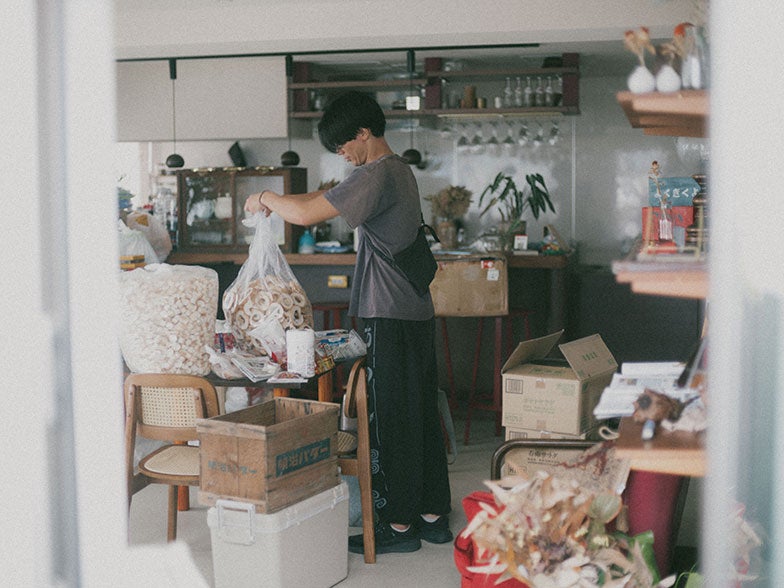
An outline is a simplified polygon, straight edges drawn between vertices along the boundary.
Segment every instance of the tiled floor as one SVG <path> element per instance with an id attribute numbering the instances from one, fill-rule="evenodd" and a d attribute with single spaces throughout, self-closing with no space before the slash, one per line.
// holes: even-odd
<path id="1" fill-rule="evenodd" d="M 409 554 L 379 554 L 376 565 L 365 564 L 362 555 L 348 554 L 348 577 L 337 585 L 343 588 L 407 587 L 452 588 L 460 586 L 460 577 L 453 560 L 453 548 L 452 544 L 438 545 L 423 543 L 422 550 Z M 466 520 L 461 503 L 462 498 L 474 491 L 485 489 L 483 481 L 489 478 L 492 453 L 503 440 L 494 435 L 494 426 L 491 415 L 478 413 L 473 420 L 471 431 L 471 443 L 467 446 L 458 441 L 456 458 L 449 467 L 453 510 L 449 524 L 455 534 L 465 527 Z M 166 529 L 166 486 L 152 485 L 134 495 L 130 515 L 130 540 L 132 544 L 165 543 Z M 191 490 L 191 510 L 179 514 L 178 540 L 187 544 L 199 569 L 209 585 L 213 585 L 213 565 L 211 540 L 207 520 L 208 507 L 199 505 L 196 490 Z M 463 421 L 455 421 L 458 439 L 462 439 Z M 256 570 L 259 578 L 258 587 L 264 587 L 264 570 Z M 350 528 L 349 535 L 362 531 L 358 528 Z M 286 565 L 297 565 L 291 561 Z"/>

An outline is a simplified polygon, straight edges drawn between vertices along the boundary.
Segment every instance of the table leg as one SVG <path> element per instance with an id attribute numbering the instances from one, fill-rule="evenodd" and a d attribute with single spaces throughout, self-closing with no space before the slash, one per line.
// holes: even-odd
<path id="1" fill-rule="evenodd" d="M 332 402 L 333 388 L 333 374 L 331 370 L 318 377 L 318 398 L 319 402 Z"/>
<path id="2" fill-rule="evenodd" d="M 273 391 L 273 396 L 276 397 L 289 397 L 290 395 L 290 390 L 287 388 L 274 388 Z"/>

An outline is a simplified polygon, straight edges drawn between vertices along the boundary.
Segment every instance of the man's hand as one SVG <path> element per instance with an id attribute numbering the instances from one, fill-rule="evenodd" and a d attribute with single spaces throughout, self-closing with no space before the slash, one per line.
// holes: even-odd
<path id="1" fill-rule="evenodd" d="M 243 209 L 251 215 L 262 211 L 267 218 L 273 211 L 263 203 L 263 198 L 266 193 L 275 194 L 269 190 L 263 190 L 262 192 L 249 195 L 246 199 Z"/>

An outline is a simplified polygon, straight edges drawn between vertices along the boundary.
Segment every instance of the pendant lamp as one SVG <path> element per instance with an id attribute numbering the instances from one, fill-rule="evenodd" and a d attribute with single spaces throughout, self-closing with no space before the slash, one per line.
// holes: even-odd
<path id="1" fill-rule="evenodd" d="M 402 157 L 409 165 L 418 165 L 422 161 L 422 157 L 419 151 L 414 148 L 414 133 L 413 116 L 410 121 L 410 148 L 403 152 Z M 413 50 L 409 49 L 407 53 L 407 68 L 409 76 L 409 95 L 413 98 L 413 80 L 415 73 L 415 55 Z"/>
<path id="2" fill-rule="evenodd" d="M 175 81 L 177 76 L 176 69 L 176 59 L 169 59 L 169 71 L 172 84 L 172 117 L 173 139 L 173 153 L 167 157 L 166 162 L 167 167 L 172 168 L 179 168 L 184 166 L 184 161 L 181 155 L 176 153 L 176 115 L 175 92 Z"/>
<path id="3" fill-rule="evenodd" d="M 281 155 L 281 164 L 284 166 L 295 166 L 299 164 L 300 158 L 298 154 L 291 149 L 291 140 L 290 131 L 287 127 L 288 150 Z M 293 59 L 291 55 L 286 55 L 285 61 L 286 75 L 290 83 L 293 74 Z"/>

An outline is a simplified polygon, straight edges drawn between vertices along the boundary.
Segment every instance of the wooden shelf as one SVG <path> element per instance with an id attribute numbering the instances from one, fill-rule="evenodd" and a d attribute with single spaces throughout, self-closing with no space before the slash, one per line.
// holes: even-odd
<path id="1" fill-rule="evenodd" d="M 708 297 L 708 273 L 705 261 L 678 261 L 674 260 L 650 261 L 645 261 L 615 261 L 612 265 L 612 269 L 618 283 L 629 283 L 633 292 L 637 293 L 681 298 L 704 299 Z"/>
<path id="2" fill-rule="evenodd" d="M 659 426 L 653 439 L 649 441 L 641 441 L 642 424 L 634 422 L 632 418 L 622 418 L 616 448 L 618 456 L 629 459 L 633 470 L 651 471 L 661 473 L 697 477 L 705 476 L 706 466 L 704 443 L 704 434 L 681 431 L 667 431 Z"/>
<path id="3" fill-rule="evenodd" d="M 682 90 L 677 92 L 669 93 L 656 92 L 639 94 L 628 92 L 618 92 L 617 99 L 632 127 L 643 129 L 645 134 L 655 135 L 699 137 L 706 137 L 708 130 L 709 98 L 706 90 Z"/>
<path id="4" fill-rule="evenodd" d="M 417 110 L 389 109 L 383 110 L 386 118 L 410 118 L 433 117 L 475 118 L 508 117 L 512 116 L 517 117 L 576 115 L 580 113 L 578 106 L 556 106 L 554 107 L 505 108 L 497 109 L 493 108 L 451 109 L 423 109 Z M 322 116 L 322 111 L 291 111 L 289 117 L 303 119 L 316 119 Z"/>

